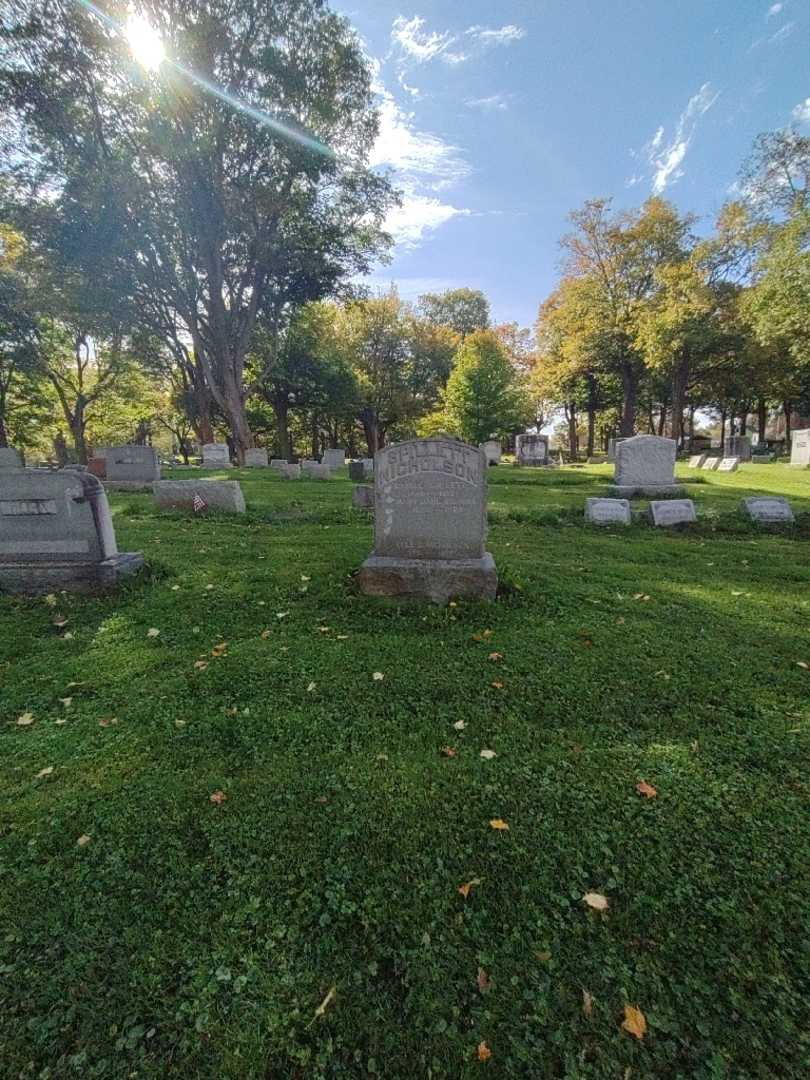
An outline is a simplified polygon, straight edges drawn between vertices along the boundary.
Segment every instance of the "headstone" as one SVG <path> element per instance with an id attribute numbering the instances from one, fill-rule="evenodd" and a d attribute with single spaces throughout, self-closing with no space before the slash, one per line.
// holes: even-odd
<path id="1" fill-rule="evenodd" d="M 724 449 L 724 457 L 731 458 L 736 458 L 744 462 L 750 460 L 752 455 L 751 444 L 751 440 L 750 436 L 736 435 L 726 437 Z"/>
<path id="2" fill-rule="evenodd" d="M 105 452 L 106 483 L 108 487 L 127 489 L 136 489 L 151 486 L 155 481 L 160 479 L 160 468 L 157 453 L 152 447 L 137 445 L 125 445 L 107 448 Z"/>
<path id="3" fill-rule="evenodd" d="M 549 454 L 549 436 L 541 434 L 531 434 L 525 433 L 517 435 L 515 440 L 516 452 L 516 461 L 519 466 L 542 467 L 551 464 Z"/>
<path id="4" fill-rule="evenodd" d="M 668 527 L 692 523 L 696 521 L 695 507 L 693 501 L 688 499 L 672 499 L 668 500 L 655 500 L 650 502 L 650 513 L 653 524 L 660 527 Z"/>
<path id="5" fill-rule="evenodd" d="M 707 458 L 707 454 L 701 453 L 702 454 L 693 455 L 689 458 L 688 465 L 689 469 L 701 469 L 703 466 Z"/>
<path id="6" fill-rule="evenodd" d="M 454 596 L 494 599 L 497 588 L 497 571 L 491 555 L 485 550 L 487 499 L 487 466 L 484 451 L 448 437 L 409 441 L 380 450 L 375 459 L 375 551 L 363 564 L 358 578 L 361 591 L 369 595 L 410 596 L 445 603 Z"/>
<path id="7" fill-rule="evenodd" d="M 274 458 L 270 460 L 270 467 L 271 467 L 279 472 L 283 472 L 284 467 L 288 464 L 287 459 Z"/>
<path id="8" fill-rule="evenodd" d="M 771 464 L 775 459 L 775 455 L 770 453 L 764 454 L 752 454 L 751 460 L 753 464 Z"/>
<path id="9" fill-rule="evenodd" d="M 268 454 L 266 449 L 254 447 L 246 449 L 245 454 L 245 466 L 253 468 L 268 467 Z"/>
<path id="10" fill-rule="evenodd" d="M 725 457 L 720 460 L 717 470 L 719 472 L 733 472 L 737 471 L 739 463 L 739 459 L 735 457 Z"/>
<path id="11" fill-rule="evenodd" d="M 11 470 L 18 470 L 23 468 L 23 462 L 21 457 L 17 451 L 10 447 L 4 447 L 0 449 L 0 471 Z"/>
<path id="12" fill-rule="evenodd" d="M 356 508 L 370 510 L 374 510 L 374 489 L 371 485 L 359 484 L 353 488 L 352 495 L 352 505 Z"/>
<path id="13" fill-rule="evenodd" d="M 611 525 L 615 524 L 630 525 L 632 520 L 629 500 L 624 499 L 588 498 L 586 502 L 585 513 L 585 520 L 591 523 L 599 525 Z"/>
<path id="14" fill-rule="evenodd" d="M 614 484 L 611 490 L 620 497 L 649 496 L 676 494 L 683 490 L 676 482 L 674 473 L 677 448 L 675 440 L 652 435 L 640 435 L 617 442 Z"/>
<path id="15" fill-rule="evenodd" d="M 287 479 L 301 479 L 301 468 L 300 464 L 292 464 L 286 463 L 284 468 L 281 472 L 282 476 Z"/>
<path id="16" fill-rule="evenodd" d="M 791 438 L 791 451 L 790 466 L 797 467 L 805 468 L 810 467 L 810 429 L 802 429 L 792 432 Z"/>
<path id="17" fill-rule="evenodd" d="M 208 510 L 238 513 L 246 512 L 245 500 L 238 481 L 196 480 L 183 480 L 159 481 L 153 487 L 157 509 L 177 509 L 201 512 Z"/>
<path id="18" fill-rule="evenodd" d="M 314 459 L 302 459 L 300 463 L 303 474 L 308 475 L 311 469 L 319 465 L 319 463 Z"/>
<path id="19" fill-rule="evenodd" d="M 322 463 L 332 469 L 336 469 L 344 467 L 346 462 L 346 452 L 344 448 L 331 448 L 324 451 L 322 458 Z"/>
<path id="20" fill-rule="evenodd" d="M 361 461 L 351 461 L 349 464 L 349 476 L 350 480 L 356 483 L 362 483 L 366 476 L 364 463 Z"/>
<path id="21" fill-rule="evenodd" d="M 752 520 L 765 523 L 779 522 L 788 523 L 793 523 L 795 519 L 791 506 L 785 498 L 772 496 L 760 496 L 744 498 L 741 505 L 743 510 Z"/>
<path id="22" fill-rule="evenodd" d="M 143 565 L 141 553 L 119 553 L 105 491 L 100 481 L 89 473 L 66 470 L 4 469 L 0 481 L 0 588 L 16 593 L 48 593 L 61 590 L 86 591 L 113 585 Z"/>
<path id="23" fill-rule="evenodd" d="M 605 464 L 607 461 L 607 455 L 603 454 L 596 454 L 588 456 L 587 460 L 587 464 L 594 465 Z"/>
<path id="24" fill-rule="evenodd" d="M 608 445 L 607 458 L 608 463 L 614 464 L 616 460 L 616 448 L 618 444 L 627 440 L 628 437 L 618 437 L 609 439 Z"/>
<path id="25" fill-rule="evenodd" d="M 303 475 L 311 479 L 328 480 L 332 477 L 330 468 L 327 464 L 323 464 L 316 462 L 311 462 L 305 470 L 302 463 L 301 468 Z"/>
<path id="26" fill-rule="evenodd" d="M 363 458 L 362 461 L 366 472 L 366 476 L 372 477 L 374 473 L 374 457 L 370 458 Z"/>
<path id="27" fill-rule="evenodd" d="M 227 443 L 211 443 L 202 446 L 202 468 L 231 468 L 230 451 Z"/>
<path id="28" fill-rule="evenodd" d="M 701 468 L 704 470 L 713 471 L 717 469 L 721 459 L 716 456 L 707 456 Z"/>
<path id="29" fill-rule="evenodd" d="M 481 443 L 481 448 L 485 455 L 488 465 L 492 465 L 499 464 L 501 460 L 502 449 L 500 440 L 495 439 L 491 439 Z"/>
<path id="30" fill-rule="evenodd" d="M 93 457 L 89 459 L 87 468 L 90 473 L 100 479 L 106 479 L 106 458 L 93 456 Z"/>

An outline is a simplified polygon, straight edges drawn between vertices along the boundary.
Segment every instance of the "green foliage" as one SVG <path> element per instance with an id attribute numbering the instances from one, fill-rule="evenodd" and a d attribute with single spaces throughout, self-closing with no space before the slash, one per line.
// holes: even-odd
<path id="1" fill-rule="evenodd" d="M 417 307 L 420 316 L 430 323 L 450 329 L 463 338 L 477 331 L 490 328 L 490 307 L 486 296 L 479 290 L 468 288 L 450 289 L 440 294 L 428 293 L 420 296 Z"/>
<path id="2" fill-rule="evenodd" d="M 469 335 L 460 347 L 444 396 L 444 411 L 448 430 L 475 445 L 493 436 L 502 437 L 521 429 L 533 419 L 533 411 L 524 381 L 511 362 L 505 347 L 493 331 L 480 330 Z"/>
<path id="3" fill-rule="evenodd" d="M 810 209 L 798 213 L 789 221 L 776 230 L 772 243 L 758 264 L 758 278 L 748 298 L 747 310 L 759 339 L 763 345 L 785 351 L 799 367 L 810 364 Z"/>

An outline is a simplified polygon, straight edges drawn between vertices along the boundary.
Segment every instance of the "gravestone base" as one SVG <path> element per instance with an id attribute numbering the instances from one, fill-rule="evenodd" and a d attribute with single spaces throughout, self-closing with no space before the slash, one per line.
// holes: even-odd
<path id="1" fill-rule="evenodd" d="M 147 491 L 151 492 L 154 481 L 125 480 L 106 480 L 102 480 L 105 490 L 122 491 Z"/>
<path id="2" fill-rule="evenodd" d="M 74 592 L 92 592 L 115 587 L 122 578 L 138 571 L 143 565 L 143 555 L 139 553 L 119 553 L 99 562 L 81 563 L 0 563 L 0 591 L 29 595 L 47 594 L 63 590 Z"/>
<path id="3" fill-rule="evenodd" d="M 374 499 L 374 489 L 371 485 L 358 484 L 353 488 L 352 495 L 352 507 L 359 509 L 369 510 L 373 513 L 375 508 Z"/>
<path id="4" fill-rule="evenodd" d="M 481 558 L 453 560 L 409 559 L 371 555 L 363 564 L 358 576 L 360 590 L 366 595 L 428 599 L 437 604 L 444 604 L 456 597 L 495 600 L 498 582 L 497 571 L 492 555 L 487 552 Z"/>
<path id="5" fill-rule="evenodd" d="M 663 496 L 679 496 L 684 494 L 684 487 L 677 485 L 611 485 L 608 490 L 612 496 L 627 499 L 640 497 L 659 498 Z"/>

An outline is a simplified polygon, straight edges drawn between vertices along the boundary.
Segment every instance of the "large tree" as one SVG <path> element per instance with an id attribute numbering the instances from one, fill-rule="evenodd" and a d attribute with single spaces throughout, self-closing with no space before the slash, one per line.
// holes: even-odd
<path id="1" fill-rule="evenodd" d="M 492 437 L 502 438 L 515 432 L 531 421 L 533 411 L 524 378 L 513 364 L 506 346 L 494 331 L 480 330 L 468 336 L 460 347 L 444 396 L 444 413 L 448 430 L 470 443 L 478 444 Z"/>
<path id="2" fill-rule="evenodd" d="M 417 308 L 419 315 L 427 321 L 436 325 L 446 327 L 454 331 L 462 338 L 480 330 L 487 329 L 490 324 L 490 313 L 489 302 L 485 295 L 479 290 L 464 287 L 445 291 L 441 293 L 428 293 L 419 297 Z"/>
<path id="3" fill-rule="evenodd" d="M 140 45 L 151 26 L 154 35 L 151 61 L 159 61 L 156 38 L 166 47 L 166 61 L 142 71 L 131 53 L 125 28 L 129 14 L 125 4 L 100 0 L 97 8 L 82 7 L 69 0 L 18 0 L 14 16 L 3 25 L 4 60 L 0 66 L 0 103 L 19 127 L 22 141 L 2 162 L 7 176 L 14 178 L 18 207 L 44 206 L 43 218 L 67 224 L 92 239 L 99 227 L 110 234 L 103 262 L 117 265 L 131 281 L 132 297 L 141 325 L 163 334 L 179 333 L 189 341 L 215 403 L 228 422 L 240 460 L 252 440 L 245 409 L 245 362 L 257 317 L 298 268 L 304 275 L 313 251 L 318 252 L 322 281 L 364 271 L 385 241 L 379 227 L 392 198 L 388 182 L 363 167 L 377 131 L 369 66 L 348 22 L 317 0 L 178 0 L 170 6 L 151 0 L 139 4 Z M 76 256 L 90 271 L 95 254 L 92 244 L 77 246 Z M 55 244 L 53 227 L 40 229 L 39 244 Z"/>

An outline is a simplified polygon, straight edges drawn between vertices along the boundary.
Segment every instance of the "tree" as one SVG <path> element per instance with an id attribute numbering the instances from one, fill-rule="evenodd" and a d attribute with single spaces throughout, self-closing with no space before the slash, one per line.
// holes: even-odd
<path id="1" fill-rule="evenodd" d="M 13 178 L 20 214 L 39 195 L 58 220 L 109 231 L 111 242 L 105 257 L 131 278 L 133 300 L 142 326 L 162 335 L 179 330 L 190 343 L 213 399 L 230 426 L 240 461 L 252 438 L 245 412 L 245 362 L 257 318 L 280 284 L 305 274 L 315 251 L 326 280 L 363 272 L 386 242 L 380 225 L 393 197 L 387 181 L 363 168 L 377 131 L 368 63 L 346 20 L 315 0 L 211 0 L 202 8 L 193 0 L 181 0 L 167 8 L 157 0 L 145 0 L 138 8 L 166 44 L 170 59 L 152 72 L 138 71 L 117 21 L 126 11 L 112 4 L 101 17 L 66 0 L 23 0 L 4 30 L 6 53 L 0 72 L 0 100 L 24 134 L 24 144 L 5 156 L 4 171 Z"/>
<path id="2" fill-rule="evenodd" d="M 20 402 L 15 392 L 27 384 L 32 389 L 32 377 L 38 361 L 39 343 L 39 328 L 32 310 L 33 300 L 25 278 L 18 268 L 25 248 L 22 237 L 7 227 L 0 226 L 0 448 L 9 446 L 9 428 L 12 423 L 12 406 Z"/>
<path id="3" fill-rule="evenodd" d="M 751 154 L 741 170 L 741 187 L 749 204 L 759 213 L 789 217 L 806 209 L 810 209 L 810 138 L 803 136 L 793 129 L 789 128 L 759 135 L 755 141 Z"/>
<path id="4" fill-rule="evenodd" d="M 437 294 L 429 293 L 420 296 L 417 305 L 417 311 L 421 318 L 432 324 L 449 328 L 457 333 L 462 339 L 479 330 L 487 329 L 490 324 L 490 311 L 488 299 L 481 291 L 468 288 L 458 288 Z"/>
<path id="5" fill-rule="evenodd" d="M 532 410 L 525 383 L 511 362 L 507 349 L 494 331 L 480 330 L 469 335 L 460 347 L 444 395 L 444 411 L 448 430 L 470 443 L 478 444 L 492 437 L 504 437 L 525 426 L 532 418 Z"/>
<path id="6" fill-rule="evenodd" d="M 792 219 L 776 230 L 771 245 L 757 264 L 757 279 L 747 298 L 747 311 L 758 338 L 763 345 L 782 349 L 788 353 L 797 366 L 810 365 L 810 208 L 797 213 Z"/>

